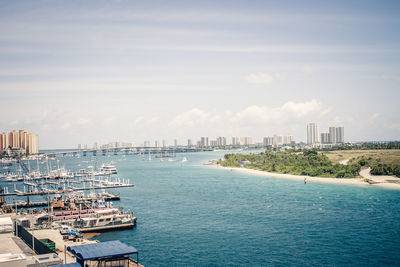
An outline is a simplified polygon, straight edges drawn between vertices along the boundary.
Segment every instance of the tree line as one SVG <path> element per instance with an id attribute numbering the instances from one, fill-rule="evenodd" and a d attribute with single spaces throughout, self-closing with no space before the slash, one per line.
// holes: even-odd
<path id="1" fill-rule="evenodd" d="M 358 163 L 346 165 L 338 164 L 334 164 L 329 160 L 327 156 L 314 150 L 307 150 L 298 153 L 288 152 L 275 152 L 267 150 L 267 151 L 257 154 L 226 154 L 223 160 L 218 161 L 221 166 L 232 167 L 242 167 L 264 171 L 286 174 L 303 175 L 324 177 L 347 178 L 357 177 L 361 167 Z"/>

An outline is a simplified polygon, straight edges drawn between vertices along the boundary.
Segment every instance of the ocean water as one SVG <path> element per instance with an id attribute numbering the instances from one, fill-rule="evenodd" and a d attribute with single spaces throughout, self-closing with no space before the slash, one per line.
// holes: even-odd
<path id="1" fill-rule="evenodd" d="M 82 168 L 84 164 L 92 165 L 113 160 L 118 169 L 120 178 L 129 178 L 136 186 L 132 188 L 119 189 L 121 200 L 114 202 L 114 207 L 122 206 L 127 209 L 133 209 L 138 220 L 135 229 L 104 233 L 95 238 L 101 241 L 120 240 L 139 249 L 140 262 L 146 266 L 400 266 L 400 191 L 364 186 L 344 186 L 296 181 L 264 177 L 225 170 L 202 164 L 209 160 L 223 157 L 224 152 L 205 152 L 201 153 L 177 154 L 174 163 L 153 158 L 152 162 L 135 155 L 102 157 L 104 156 L 61 159 L 60 164 L 65 164 L 69 168 Z M 182 156 L 187 157 L 187 162 L 181 163 Z"/>

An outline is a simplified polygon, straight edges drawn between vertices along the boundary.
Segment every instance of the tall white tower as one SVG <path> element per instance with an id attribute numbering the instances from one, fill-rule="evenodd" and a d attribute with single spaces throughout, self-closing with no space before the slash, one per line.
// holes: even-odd
<path id="1" fill-rule="evenodd" d="M 318 143 L 318 127 L 316 123 L 310 123 L 308 124 L 307 125 L 307 144 L 313 144 Z"/>
<path id="2" fill-rule="evenodd" d="M 344 143 L 344 127 L 336 127 L 336 143 Z"/>

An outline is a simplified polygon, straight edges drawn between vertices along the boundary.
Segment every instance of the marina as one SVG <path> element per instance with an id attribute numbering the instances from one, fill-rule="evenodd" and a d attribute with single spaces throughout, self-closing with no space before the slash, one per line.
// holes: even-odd
<path id="1" fill-rule="evenodd" d="M 113 231 L 123 229 L 131 229 L 137 223 L 132 211 L 123 212 L 123 208 L 118 209 L 113 207 L 113 201 L 120 201 L 120 194 L 107 192 L 106 190 L 134 187 L 129 178 L 119 178 L 117 169 L 112 162 L 99 164 L 100 167 L 96 168 L 97 162 L 93 166 L 89 165 L 85 168 L 76 165 L 71 172 L 64 167 L 60 167 L 60 159 L 49 157 L 43 154 L 42 157 L 7 159 L 7 169 L 2 168 L 2 175 L 0 179 L 0 202 L 3 212 L 24 215 L 25 225 L 33 227 L 54 227 L 67 226 L 77 232 L 94 232 Z M 46 200 L 40 201 L 40 196 Z"/>

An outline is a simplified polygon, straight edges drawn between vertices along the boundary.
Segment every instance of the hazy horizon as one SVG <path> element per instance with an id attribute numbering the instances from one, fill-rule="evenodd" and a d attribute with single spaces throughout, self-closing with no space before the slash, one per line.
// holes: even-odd
<path id="1" fill-rule="evenodd" d="M 254 142 L 275 134 L 292 134 L 296 142 L 305 141 L 307 122 L 318 122 L 320 132 L 327 132 L 329 126 L 345 126 L 345 141 L 400 140 L 400 87 L 400 1 L 291 1 L 283 2 L 261 1 L 119 1 L 3 1 L 0 12 L 0 92 L 2 96 L 0 130 L 26 129 L 39 134 L 39 149 L 76 148 L 78 144 L 102 144 L 115 141 L 139 143 L 165 139 L 171 144 L 176 137 L 183 146 L 188 138 L 196 140 L 202 135 L 213 139 L 218 136 L 251 136 Z"/>

